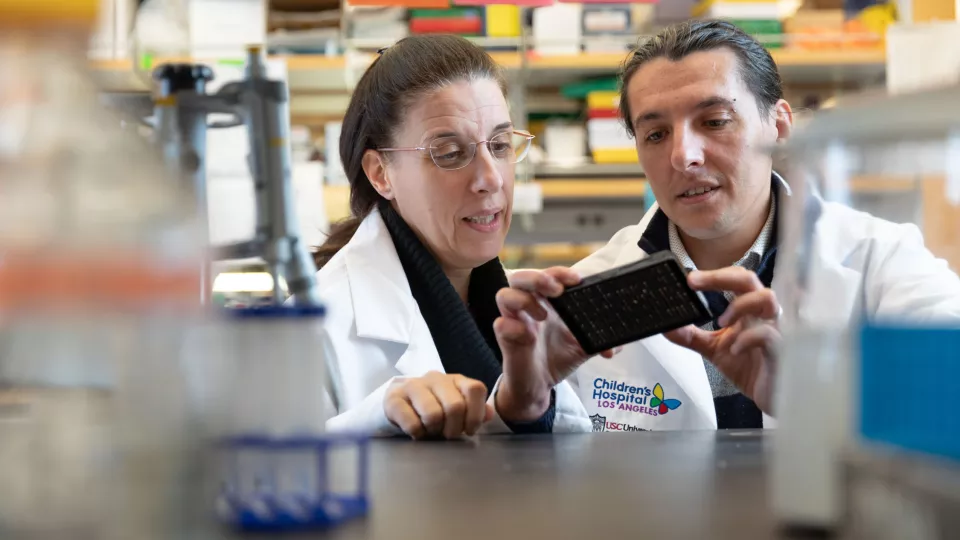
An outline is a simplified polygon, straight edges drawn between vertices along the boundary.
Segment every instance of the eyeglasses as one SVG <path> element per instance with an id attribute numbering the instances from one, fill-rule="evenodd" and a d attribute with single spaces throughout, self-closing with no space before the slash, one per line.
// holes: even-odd
<path id="1" fill-rule="evenodd" d="M 493 157 L 500 161 L 507 163 L 517 163 L 523 160 L 530 148 L 532 139 L 536 136 L 523 131 L 502 132 L 487 141 L 468 142 L 458 137 L 439 137 L 431 141 L 427 146 L 421 147 L 397 148 L 377 148 L 381 152 L 404 151 L 415 151 L 428 152 L 433 161 L 439 168 L 447 170 L 455 170 L 463 168 L 470 164 L 475 157 L 478 145 L 485 144 Z"/>

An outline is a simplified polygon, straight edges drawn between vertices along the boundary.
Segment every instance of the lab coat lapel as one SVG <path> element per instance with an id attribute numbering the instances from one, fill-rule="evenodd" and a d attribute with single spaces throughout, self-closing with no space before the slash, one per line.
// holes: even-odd
<path id="1" fill-rule="evenodd" d="M 716 427 L 716 416 L 712 393 L 701 355 L 689 349 L 673 344 L 661 334 L 651 337 L 640 342 L 659 362 L 663 368 L 687 394 L 693 402 L 688 414 L 695 414 L 704 417 L 694 425 L 708 425 Z M 618 260 L 618 267 L 648 255 L 638 245 L 639 237 L 625 247 L 622 260 Z M 655 204 L 648 210 L 640 224 L 639 230 L 641 235 L 646 229 L 659 207 Z"/>
<path id="2" fill-rule="evenodd" d="M 642 235 L 659 209 L 658 203 L 654 203 L 644 216 L 636 228 L 636 236 L 627 240 L 620 250 L 613 266 L 617 267 L 634 262 L 645 257 L 649 254 L 642 250 L 638 244 Z"/>
<path id="3" fill-rule="evenodd" d="M 702 357 L 698 353 L 674 344 L 661 335 L 656 335 L 627 346 L 623 352 L 627 354 L 647 354 L 656 359 L 664 370 L 686 394 L 692 402 L 683 412 L 694 415 L 702 418 L 685 423 L 689 426 L 709 426 L 716 427 L 716 416 L 712 393 L 703 365 Z M 625 243 L 615 261 L 614 266 L 626 265 L 649 255 L 638 246 L 640 238 L 660 207 L 655 203 L 644 216 L 636 229 L 637 235 Z M 628 351 L 627 347 L 641 347 L 643 351 Z"/>
<path id="4" fill-rule="evenodd" d="M 352 240 L 354 247 L 347 254 L 346 263 L 351 282 L 351 291 L 357 336 L 362 339 L 392 342 L 407 346 L 394 367 L 405 376 L 419 376 L 431 370 L 443 371 L 442 363 L 414 298 L 391 237 L 378 211 L 374 210 L 363 222 Z"/>
<path id="5" fill-rule="evenodd" d="M 818 221 L 813 245 L 809 251 L 811 255 L 808 261 L 806 288 L 798 314 L 801 323 L 841 327 L 846 327 L 854 315 L 864 308 L 864 298 L 862 270 L 864 264 L 870 257 L 870 243 L 854 245 L 852 250 L 850 240 L 846 237 L 842 223 L 837 223 L 829 209 L 825 209 L 824 213 Z M 793 273 L 775 271 L 772 287 L 779 297 L 787 299 L 789 284 L 784 282 Z"/>

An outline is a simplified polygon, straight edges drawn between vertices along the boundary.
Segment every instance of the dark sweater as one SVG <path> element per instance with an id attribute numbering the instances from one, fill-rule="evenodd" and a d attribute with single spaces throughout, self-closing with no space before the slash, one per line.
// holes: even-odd
<path id="1" fill-rule="evenodd" d="M 500 261 L 496 258 L 474 269 L 471 274 L 468 296 L 469 309 L 459 296 L 436 260 L 408 225 L 388 203 L 380 206 L 381 214 L 395 246 L 414 298 L 428 327 L 446 373 L 461 375 L 484 382 L 489 393 L 502 373 L 502 354 L 493 331 L 493 323 L 500 314 L 496 302 L 496 292 L 509 285 Z M 550 407 L 539 420 L 528 423 L 506 423 L 516 433 L 539 433 L 552 432 L 555 415 L 555 392 L 552 392 Z"/>

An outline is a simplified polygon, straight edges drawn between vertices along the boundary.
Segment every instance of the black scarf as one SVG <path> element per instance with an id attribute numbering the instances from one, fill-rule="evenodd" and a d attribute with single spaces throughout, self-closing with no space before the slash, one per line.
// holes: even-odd
<path id="1" fill-rule="evenodd" d="M 436 260 L 406 223 L 387 202 L 379 206 L 382 217 L 391 236 L 412 292 L 431 334 L 445 371 L 451 374 L 458 374 L 481 381 L 486 385 L 489 394 L 502 372 L 502 355 L 495 337 L 493 324 L 500 312 L 495 300 L 497 291 L 509 285 L 500 260 L 495 258 L 472 271 L 468 294 L 469 310 L 462 300 Z"/>

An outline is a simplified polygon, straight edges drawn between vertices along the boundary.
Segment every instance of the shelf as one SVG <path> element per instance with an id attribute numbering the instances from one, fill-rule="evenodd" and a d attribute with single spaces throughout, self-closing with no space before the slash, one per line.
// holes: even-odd
<path id="1" fill-rule="evenodd" d="M 517 245 L 509 244 L 505 245 L 500 255 L 501 259 L 505 261 L 532 260 L 540 263 L 557 264 L 569 264 L 584 259 L 592 254 L 603 245 L 558 243 L 544 243 L 532 245 Z"/>
<path id="2" fill-rule="evenodd" d="M 778 65 L 782 78 L 788 83 L 880 84 L 885 79 L 885 49 L 859 49 L 813 50 L 784 48 L 771 50 L 771 54 Z M 530 52 L 528 58 L 528 67 L 539 75 L 536 84 L 550 84 L 576 76 L 584 76 L 616 73 L 621 67 L 628 53 L 584 53 L 569 55 L 543 56 Z"/>
<path id="3" fill-rule="evenodd" d="M 885 49 L 879 48 L 822 50 L 788 49 L 772 49 L 770 53 L 779 67 L 810 66 L 885 65 Z M 628 53 L 583 53 L 571 55 L 541 55 L 531 52 L 528 57 L 529 66 L 534 69 L 572 69 L 597 68 L 613 70 L 621 67 Z"/>
<path id="4" fill-rule="evenodd" d="M 544 199 L 551 200 L 621 199 L 642 198 L 647 191 L 647 182 L 637 178 L 606 178 L 602 179 L 580 178 L 566 178 L 535 181 L 541 188 Z M 851 183 L 853 192 L 867 194 L 893 194 L 915 190 L 919 187 L 915 180 L 902 178 L 864 177 L 855 179 Z M 337 220 L 347 216 L 349 204 L 349 186 L 343 185 L 324 186 L 324 200 L 329 220 Z"/>
<path id="5" fill-rule="evenodd" d="M 885 51 L 881 49 L 818 51 L 781 49 L 771 51 L 780 68 L 783 78 L 789 82 L 825 82 L 882 81 L 885 71 Z M 302 55 L 287 55 L 272 57 L 285 59 L 288 67 L 291 92 L 339 91 L 344 93 L 352 86 L 376 55 L 368 53 L 357 53 L 348 56 Z M 572 55 L 544 56 L 529 51 L 526 60 L 527 68 L 538 74 L 537 84 L 550 80 L 549 75 L 561 75 L 568 78 L 583 75 L 614 74 L 621 66 L 628 53 L 584 53 Z M 145 90 L 147 85 L 135 75 L 130 60 L 92 60 L 91 64 L 101 84 L 109 90 Z M 493 58 L 508 70 L 520 69 L 524 63 L 520 52 L 492 52 Z M 183 58 L 163 61 L 184 61 Z"/>
<path id="6" fill-rule="evenodd" d="M 570 165 L 547 163 L 537 164 L 534 168 L 534 176 L 538 178 L 571 177 L 608 177 L 613 176 L 633 178 L 643 178 L 643 171 L 639 163 L 626 163 L 600 164 L 590 162 L 582 164 Z"/>
<path id="7" fill-rule="evenodd" d="M 583 53 L 571 55 L 542 55 L 532 52 L 528 54 L 528 64 L 531 69 L 538 70 L 581 70 L 585 69 L 592 70 L 615 71 L 621 67 L 628 55 L 627 51 L 623 53 Z"/>
<path id="8" fill-rule="evenodd" d="M 544 199 L 557 199 L 624 198 L 638 198 L 643 197 L 646 191 L 646 182 L 638 179 L 566 179 L 562 180 L 542 180 L 536 181 L 541 188 Z"/>

